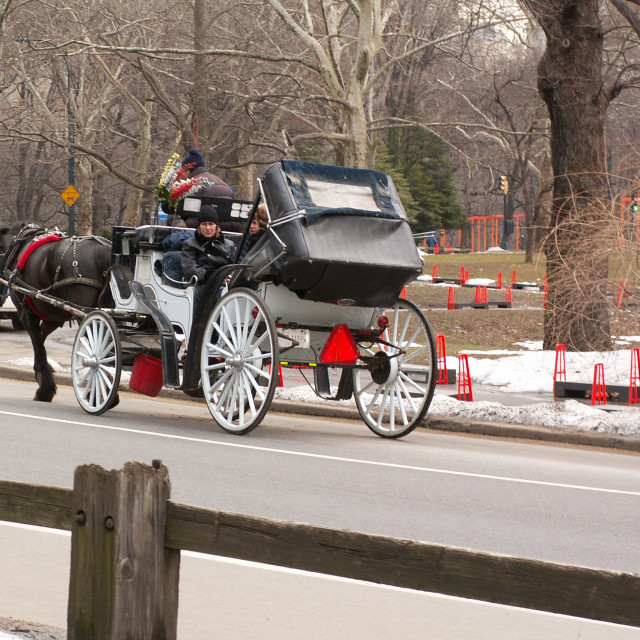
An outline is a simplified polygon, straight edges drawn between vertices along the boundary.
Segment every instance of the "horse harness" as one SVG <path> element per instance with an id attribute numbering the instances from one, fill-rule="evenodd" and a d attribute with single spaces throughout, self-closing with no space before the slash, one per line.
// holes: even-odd
<path id="1" fill-rule="evenodd" d="M 23 272 L 29 258 L 37 248 L 50 242 L 66 241 L 67 245 L 61 255 L 55 270 L 54 280 L 51 285 L 38 291 L 43 294 L 70 284 L 83 284 L 99 289 L 103 288 L 104 282 L 84 276 L 80 273 L 77 257 L 77 250 L 79 243 L 92 238 L 103 244 L 108 245 L 108 241 L 96 236 L 68 237 L 58 230 L 50 231 L 39 228 L 34 225 L 27 225 L 16 237 L 7 253 L 6 265 L 10 268 L 16 265 L 9 279 L 14 280 L 19 273 Z M 60 277 L 65 259 L 70 249 L 72 258 L 71 266 L 73 270 L 73 275 L 61 279 Z"/>
<path id="2" fill-rule="evenodd" d="M 66 239 L 69 241 L 61 256 L 55 271 L 54 282 L 48 287 L 40 291 L 45 293 L 70 284 L 84 284 L 98 289 L 102 289 L 104 283 L 92 278 L 82 276 L 79 270 L 77 256 L 77 248 L 80 243 L 94 236 L 90 236 L 78 237 L 74 236 Z M 73 274 L 67 278 L 60 279 L 60 275 L 65 257 L 70 249 L 72 250 L 72 260 L 71 265 L 73 269 Z"/>
<path id="3" fill-rule="evenodd" d="M 24 286 L 29 286 L 20 279 L 28 260 L 35 250 L 41 246 L 51 242 L 66 241 L 67 245 L 61 255 L 55 270 L 53 283 L 47 287 L 33 292 L 33 294 L 25 294 L 25 300 L 31 311 L 44 321 L 49 320 L 35 308 L 31 296 L 36 293 L 45 293 L 72 284 L 82 284 L 96 288 L 104 292 L 105 283 L 95 279 L 83 276 L 80 272 L 77 257 L 77 250 L 79 243 L 92 238 L 105 246 L 110 244 L 105 239 L 95 236 L 69 237 L 57 230 L 51 231 L 43 229 L 32 223 L 22 228 L 15 237 L 6 253 L 2 257 L 4 275 L 10 288 L 13 283 Z M 71 276 L 60 279 L 64 261 L 71 249 L 73 274 Z"/>

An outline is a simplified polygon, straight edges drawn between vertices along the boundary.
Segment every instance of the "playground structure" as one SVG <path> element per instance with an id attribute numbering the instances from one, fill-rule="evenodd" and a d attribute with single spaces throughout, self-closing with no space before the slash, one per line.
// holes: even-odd
<path id="1" fill-rule="evenodd" d="M 467 224 L 465 228 L 455 229 L 440 229 L 413 235 L 417 242 L 425 250 L 433 253 L 466 251 L 475 252 L 484 252 L 492 247 L 503 246 L 505 222 L 503 213 L 494 215 L 474 215 L 467 217 Z M 640 192 L 631 197 L 621 197 L 619 205 L 613 205 L 614 216 L 618 212 L 620 223 L 620 246 L 624 246 L 627 241 L 640 246 Z M 521 242 L 526 223 L 526 213 L 514 213 L 507 221 L 513 220 L 513 224 L 509 238 L 509 248 L 519 252 L 523 247 Z M 435 237 L 437 244 L 427 242 L 429 237 Z"/>
<path id="2" fill-rule="evenodd" d="M 504 227 L 504 216 L 502 214 L 487 216 L 471 216 L 467 218 L 469 225 L 464 229 L 442 229 L 413 235 L 417 242 L 422 245 L 423 250 L 435 253 L 448 253 L 456 251 L 485 252 L 490 248 L 500 246 Z M 521 232 L 524 228 L 525 213 L 513 214 L 514 227 L 513 232 L 513 248 L 517 251 L 521 250 Z M 429 243 L 429 237 L 435 237 L 437 244 Z"/>
<path id="3" fill-rule="evenodd" d="M 626 240 L 636 244 L 640 244 L 640 219 L 638 205 L 640 201 L 640 194 L 636 194 L 635 197 L 625 197 L 621 198 L 620 207 L 621 232 L 620 244 L 623 246 Z"/>

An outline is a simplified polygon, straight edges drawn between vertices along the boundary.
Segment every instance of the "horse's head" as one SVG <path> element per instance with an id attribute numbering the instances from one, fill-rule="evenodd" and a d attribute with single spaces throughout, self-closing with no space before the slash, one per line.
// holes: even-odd
<path id="1" fill-rule="evenodd" d="M 15 238 L 25 226 L 25 223 L 21 222 L 17 222 L 9 226 L 4 226 L 0 227 L 0 254 L 5 254 Z"/>
<path id="2" fill-rule="evenodd" d="M 12 239 L 9 235 L 9 231 L 10 231 L 9 227 L 0 227 L 0 254 L 5 254 L 10 244 Z"/>

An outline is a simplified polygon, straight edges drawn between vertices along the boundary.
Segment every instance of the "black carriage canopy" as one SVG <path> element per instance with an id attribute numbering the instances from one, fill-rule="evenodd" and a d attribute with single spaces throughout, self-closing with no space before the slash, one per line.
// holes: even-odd
<path id="1" fill-rule="evenodd" d="M 313 163 L 301 161 L 283 160 L 283 165 L 291 191 L 299 208 L 306 210 L 306 224 L 312 224 L 325 215 L 349 215 L 396 219 L 407 217 L 387 174 L 379 171 Z"/>
<path id="2" fill-rule="evenodd" d="M 375 307 L 393 306 L 404 285 L 413 280 L 422 272 L 422 265 L 405 212 L 390 177 L 378 171 L 284 160 L 270 166 L 264 174 L 262 186 L 271 221 L 269 229 L 248 252 L 243 261 L 251 265 L 254 273 L 284 285 L 304 300 Z"/>

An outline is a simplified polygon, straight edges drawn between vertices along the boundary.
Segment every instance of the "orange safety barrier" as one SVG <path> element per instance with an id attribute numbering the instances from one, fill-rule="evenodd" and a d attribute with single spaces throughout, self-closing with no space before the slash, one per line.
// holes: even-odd
<path id="1" fill-rule="evenodd" d="M 500 271 L 498 274 L 496 286 L 497 289 L 500 290 L 502 289 L 502 274 Z"/>
<path id="2" fill-rule="evenodd" d="M 460 267 L 459 280 L 459 285 L 464 285 L 465 283 L 465 270 L 463 266 Z"/>
<path id="3" fill-rule="evenodd" d="M 604 367 L 603 363 L 597 363 L 594 367 L 594 375 L 591 396 L 591 405 L 607 404 L 607 398 L 604 374 Z"/>
<path id="4" fill-rule="evenodd" d="M 407 296 L 406 287 L 403 287 L 400 293 L 400 299 L 402 299 L 406 300 L 407 298 Z"/>
<path id="5" fill-rule="evenodd" d="M 450 286 L 448 294 L 447 310 L 455 310 L 454 288 Z"/>
<path id="6" fill-rule="evenodd" d="M 623 299 L 629 299 L 629 284 L 628 280 L 624 280 L 621 278 L 620 280 L 618 296 L 617 297 L 617 307 L 622 308 Z"/>
<path id="7" fill-rule="evenodd" d="M 467 354 L 459 354 L 458 386 L 457 387 L 457 400 L 473 401 L 473 395 Z"/>
<path id="8" fill-rule="evenodd" d="M 432 279 L 437 278 L 438 276 L 438 269 L 436 264 L 434 264 L 432 270 Z"/>
<path id="9" fill-rule="evenodd" d="M 640 403 L 640 348 L 633 348 L 631 351 L 631 365 L 630 376 L 629 399 L 629 404 L 633 404 Z"/>
<path id="10" fill-rule="evenodd" d="M 555 396 L 555 385 L 558 380 L 566 381 L 566 348 L 565 344 L 558 344 L 556 347 L 555 359 L 554 378 L 554 398 Z"/>
<path id="11" fill-rule="evenodd" d="M 436 338 L 436 347 L 438 366 L 438 371 L 437 384 L 447 384 L 448 382 L 446 347 L 445 339 L 444 335 L 438 335 Z"/>
<path id="12" fill-rule="evenodd" d="M 477 286 L 475 296 L 475 304 L 481 304 L 488 303 L 488 299 L 487 290 L 486 286 Z"/>
<path id="13" fill-rule="evenodd" d="M 512 291 L 512 290 L 511 286 L 507 286 L 506 289 L 506 296 L 505 300 L 509 303 L 510 308 L 513 308 Z"/>
<path id="14" fill-rule="evenodd" d="M 281 388 L 284 387 L 284 382 L 282 366 L 279 363 L 278 368 L 278 376 L 279 380 L 277 386 L 277 387 Z M 271 365 L 269 365 L 269 374 L 271 374 Z"/>

